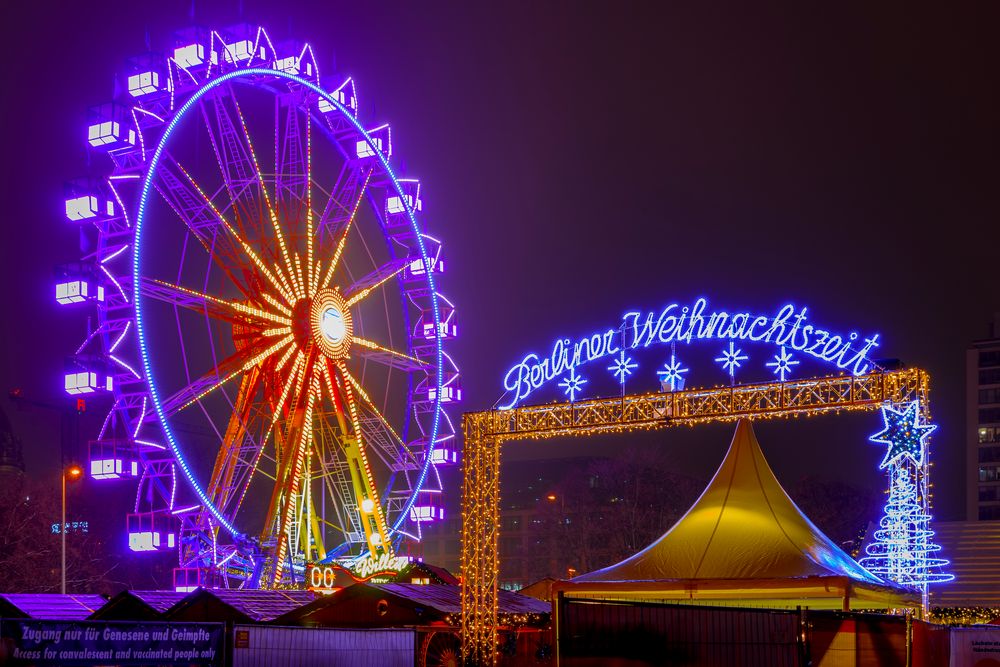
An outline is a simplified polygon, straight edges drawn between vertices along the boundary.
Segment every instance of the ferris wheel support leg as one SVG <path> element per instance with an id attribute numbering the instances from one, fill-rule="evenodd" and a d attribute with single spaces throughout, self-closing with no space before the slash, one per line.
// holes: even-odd
<path id="1" fill-rule="evenodd" d="M 342 372 L 344 395 L 349 412 L 354 437 L 345 438 L 344 448 L 358 505 L 359 515 L 372 558 L 382 555 L 394 556 L 393 547 L 388 538 L 388 531 L 379 495 L 374 483 L 361 436 L 362 431 L 359 420 L 357 405 L 351 385 L 346 376 L 346 372 Z M 370 507 L 366 508 L 366 500 L 370 502 Z"/>

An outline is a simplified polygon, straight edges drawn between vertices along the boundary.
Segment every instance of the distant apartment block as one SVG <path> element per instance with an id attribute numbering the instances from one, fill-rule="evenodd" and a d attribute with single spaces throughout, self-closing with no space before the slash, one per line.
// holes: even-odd
<path id="1" fill-rule="evenodd" d="M 967 518 L 971 521 L 1000 521 L 1000 312 L 994 316 L 990 338 L 974 341 L 967 352 Z"/>

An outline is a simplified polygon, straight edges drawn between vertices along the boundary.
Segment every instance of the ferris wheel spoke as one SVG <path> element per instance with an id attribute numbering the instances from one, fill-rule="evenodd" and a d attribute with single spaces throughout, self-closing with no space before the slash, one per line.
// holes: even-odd
<path id="1" fill-rule="evenodd" d="M 275 96 L 275 204 L 279 215 L 285 220 L 299 224 L 305 210 L 307 216 L 311 214 L 310 205 L 311 120 L 309 114 L 303 114 L 299 107 L 299 93 L 288 93 Z"/>
<path id="2" fill-rule="evenodd" d="M 361 160 L 345 161 L 334 187 L 328 195 L 315 232 L 317 236 L 328 235 L 334 241 L 340 238 L 342 229 L 349 226 L 361 203 L 374 169 Z"/>
<path id="3" fill-rule="evenodd" d="M 299 299 L 305 296 L 304 286 L 297 278 L 296 266 L 290 255 L 283 230 L 269 196 L 247 127 L 232 87 L 228 86 L 224 91 L 210 96 L 201 104 L 202 113 L 221 173 L 234 208 L 240 229 L 244 232 L 244 238 L 264 237 L 272 233 L 285 268 L 274 266 L 275 272 Z M 263 220 L 269 221 L 270 230 L 263 224 Z"/>
<path id="4" fill-rule="evenodd" d="M 284 432 L 276 433 L 284 443 L 282 454 L 278 458 L 278 468 L 268 512 L 268 530 L 276 524 L 277 531 L 269 537 L 276 538 L 277 547 L 274 564 L 274 582 L 280 581 L 281 573 L 285 565 L 284 556 L 290 546 L 291 526 L 296 510 L 296 503 L 302 479 L 301 472 L 306 453 L 310 447 L 313 435 L 312 423 L 318 388 L 312 369 L 308 367 L 296 396 L 288 426 Z"/>
<path id="5" fill-rule="evenodd" d="M 295 353 L 295 360 L 287 378 L 284 382 L 281 394 L 272 408 L 272 418 L 276 423 L 284 412 L 286 403 L 291 395 L 292 390 L 300 379 L 304 380 L 304 375 L 306 363 L 306 356 L 301 352 Z M 295 346 L 290 346 L 283 357 L 279 361 L 274 371 L 281 372 L 282 368 L 286 365 L 291 353 L 295 352 Z"/>
<path id="6" fill-rule="evenodd" d="M 388 538 L 389 533 L 379 495 L 367 456 L 367 445 L 361 425 L 359 404 L 352 384 L 348 378 L 349 373 L 343 363 L 339 363 L 334 366 L 344 379 L 342 393 L 353 437 L 346 439 L 345 448 L 354 485 L 361 504 L 363 498 L 371 499 L 372 503 L 371 512 L 362 511 L 360 515 L 362 519 L 371 554 L 388 553 L 391 557 L 393 550 Z"/>
<path id="7" fill-rule="evenodd" d="M 389 367 L 407 371 L 427 370 L 430 364 L 415 357 L 387 348 L 367 339 L 353 335 L 352 357 L 373 361 Z"/>
<path id="8" fill-rule="evenodd" d="M 377 446 L 376 452 L 386 465 L 397 471 L 418 469 L 417 460 L 413 453 L 382 413 L 376 406 L 362 386 L 346 367 L 342 367 L 341 372 L 359 398 L 362 411 L 368 413 L 370 419 L 364 415 L 359 415 L 359 422 L 362 430 L 366 437 L 366 441 Z M 401 451 L 403 456 L 398 455 Z"/>
<path id="9" fill-rule="evenodd" d="M 215 506 L 228 518 L 232 519 L 238 510 L 257 465 L 268 435 L 270 420 L 262 402 L 256 399 L 263 377 L 260 367 L 254 367 L 243 375 L 226 431 L 219 450 L 207 490 L 209 497 Z M 234 500 L 236 505 L 229 506 Z"/>
<path id="10" fill-rule="evenodd" d="M 340 218 L 335 215 L 328 222 L 325 211 L 318 230 L 320 232 L 329 228 L 331 236 L 336 240 L 336 247 L 325 274 L 317 287 L 324 287 L 329 286 L 344 250 L 351 229 L 361 204 L 364 200 L 366 190 L 374 169 L 372 168 L 365 173 L 357 172 L 357 176 L 364 176 L 359 182 L 359 187 L 351 191 L 351 195 L 355 197 L 349 213 L 343 217 L 343 223 L 338 222 Z M 334 201 L 335 195 L 331 195 L 330 201 Z M 319 270 L 315 274 L 319 276 Z"/>
<path id="11" fill-rule="evenodd" d="M 291 333 L 291 319 L 281 312 L 274 313 L 239 302 L 217 298 L 194 290 L 155 279 L 142 277 L 140 285 L 142 294 L 162 302 L 196 311 L 212 317 L 245 326 L 249 324 L 265 331 L 260 334 L 266 337 Z"/>
<path id="12" fill-rule="evenodd" d="M 349 308 L 362 301 L 374 291 L 395 277 L 404 270 L 407 262 L 403 261 L 397 264 L 389 265 L 377 271 L 371 275 L 361 279 L 359 284 L 367 280 L 375 280 L 374 283 L 355 291 L 349 291 L 346 298 L 345 307 Z M 378 273 L 384 269 L 385 273 Z"/>
<path id="13" fill-rule="evenodd" d="M 256 235 L 263 230 L 259 226 L 265 206 L 264 199 L 264 186 L 245 124 L 240 113 L 232 86 L 227 86 L 205 97 L 200 105 L 204 122 L 216 159 L 239 225 L 242 231 Z"/>
<path id="14" fill-rule="evenodd" d="M 248 293 L 248 287 L 236 276 L 246 267 L 238 238 L 232 230 L 230 225 L 202 189 L 191 176 L 168 152 L 162 158 L 153 183 L 157 191 L 186 227 L 234 284 L 244 293 Z"/>
<path id="15" fill-rule="evenodd" d="M 372 291 L 383 285 L 403 271 L 409 262 L 404 258 L 395 258 L 355 281 L 352 285 L 345 290 L 344 294 L 349 306 L 362 300 Z"/>
<path id="16" fill-rule="evenodd" d="M 287 335 L 272 344 L 264 345 L 271 342 L 253 344 L 247 349 L 235 353 L 218 364 L 214 370 L 203 375 L 170 396 L 162 402 L 163 416 L 169 416 L 177 413 L 264 361 L 268 357 L 293 344 L 294 340 L 291 335 Z"/>
<path id="17" fill-rule="evenodd" d="M 157 187 L 177 214 L 233 283 L 245 294 L 250 295 L 254 292 L 236 275 L 256 269 L 272 287 L 288 301 L 292 301 L 292 289 L 277 266 L 272 271 L 245 240 L 247 230 L 235 229 L 186 169 L 171 156 L 167 155 L 164 163 L 157 175 L 164 185 Z"/>

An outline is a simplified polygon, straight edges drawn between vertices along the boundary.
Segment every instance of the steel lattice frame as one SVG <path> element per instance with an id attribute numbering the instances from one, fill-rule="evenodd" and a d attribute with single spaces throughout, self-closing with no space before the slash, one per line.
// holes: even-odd
<path id="1" fill-rule="evenodd" d="M 584 436 L 715 422 L 728 422 L 742 418 L 763 419 L 804 415 L 875 410 L 885 405 L 900 405 L 916 401 L 929 419 L 929 375 L 918 368 L 853 376 L 824 377 L 785 382 L 739 385 L 732 387 L 661 392 L 469 413 L 463 414 L 462 425 L 464 436 L 462 558 L 462 648 L 466 664 L 488 665 L 496 663 L 499 512 L 499 475 L 502 444 L 509 440 L 541 439 L 562 436 Z M 926 509 L 928 501 L 926 463 L 920 480 L 922 501 Z"/>
<path id="2" fill-rule="evenodd" d="M 367 131 L 359 120 L 356 89 L 350 77 L 333 91 L 321 87 L 317 62 L 308 44 L 275 48 L 264 29 L 243 25 L 221 31 L 180 33 L 173 56 L 134 58 L 116 102 L 94 111 L 89 128 L 89 142 L 110 157 L 111 172 L 71 192 L 66 215 L 96 228 L 95 251 L 83 259 L 103 291 L 96 301 L 97 325 L 71 359 L 72 370 L 102 378 L 100 388 L 112 393 L 112 407 L 92 448 L 92 463 L 112 464 L 104 477 L 121 477 L 123 458 L 141 466 L 135 512 L 137 531 L 157 542 L 143 547 L 168 548 L 165 538 L 177 532 L 181 566 L 212 577 L 196 583 L 277 586 L 293 583 L 305 562 L 344 556 L 391 556 L 405 535 L 418 535 L 425 516 L 413 513 L 427 493 L 442 491 L 436 468 L 455 433 L 442 406 L 460 397 L 458 371 L 442 347 L 455 334 L 453 306 L 437 290 L 435 279 L 443 270 L 440 242 L 423 232 L 419 181 L 398 179 L 390 165 L 391 138 L 387 124 Z M 198 479 L 182 450 L 176 415 L 186 409 L 207 411 L 206 402 L 222 395 L 232 407 L 221 428 L 204 412 L 220 443 L 210 479 Z M 151 304 L 173 309 L 186 381 L 164 392 L 161 354 L 144 326 Z M 142 232 L 166 223 L 155 201 L 185 233 L 175 281 L 152 277 L 146 265 L 165 249 L 150 247 Z M 274 174 L 262 170 L 252 128 L 240 107 L 243 94 L 273 95 Z M 174 145 L 187 118 L 207 132 L 211 160 L 218 164 L 222 184 L 206 188 Z M 207 371 L 192 378 L 187 319 L 192 313 L 203 319 L 212 361 Z M 249 485 L 270 464 L 273 486 L 263 522 L 240 514 Z M 313 154 L 320 142 L 341 162 L 335 181 L 325 183 L 314 169 Z M 205 253 L 204 286 L 185 286 L 187 253 Z M 381 296 L 389 323 L 361 317 L 365 298 Z M 406 404 L 393 415 L 383 414 L 391 386 Z M 315 507 L 321 497 L 337 507 L 322 527 Z M 382 377 L 385 396 L 373 394 L 365 373 Z M 229 355 L 212 340 L 221 330 L 233 338 Z M 367 253 L 368 268 L 352 271 L 348 258 Z M 355 219 L 362 208 L 370 218 L 367 241 Z M 385 344 L 365 334 L 365 322 L 370 330 L 389 330 Z M 336 528 L 343 538 L 324 542 L 327 524 Z M 237 298 L 213 291 L 222 279 Z M 386 246 L 376 260 L 370 237 Z M 178 468 L 189 485 L 178 485 Z"/>

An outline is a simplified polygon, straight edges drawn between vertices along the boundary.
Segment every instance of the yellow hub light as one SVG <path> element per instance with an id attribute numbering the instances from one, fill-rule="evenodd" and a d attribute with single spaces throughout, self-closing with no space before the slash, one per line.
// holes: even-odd
<path id="1" fill-rule="evenodd" d="M 313 297 L 309 311 L 309 328 L 311 339 L 328 358 L 337 361 L 347 359 L 352 340 L 353 326 L 351 314 L 339 292 L 334 289 L 322 289 Z"/>

